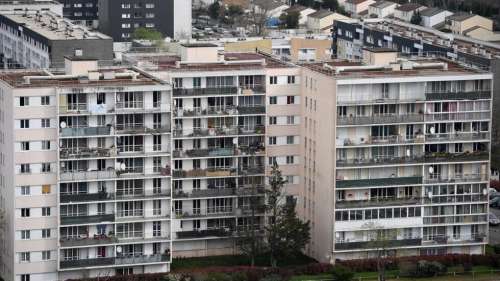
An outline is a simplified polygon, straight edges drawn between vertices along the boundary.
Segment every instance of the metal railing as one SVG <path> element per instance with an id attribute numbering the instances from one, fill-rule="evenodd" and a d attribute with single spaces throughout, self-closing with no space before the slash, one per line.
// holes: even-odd
<path id="1" fill-rule="evenodd" d="M 491 99 L 491 90 L 477 90 L 470 92 L 428 92 L 425 94 L 426 98 L 426 100 L 430 101 L 431 100 L 468 100 L 487 99 Z"/>
<path id="2" fill-rule="evenodd" d="M 376 124 L 399 123 L 415 123 L 424 121 L 424 114 L 407 114 L 405 115 L 391 114 L 389 115 L 383 115 L 361 116 L 344 117 L 338 116 L 337 119 L 337 125 L 357 125 Z"/>
<path id="3" fill-rule="evenodd" d="M 113 257 L 105 257 L 101 258 L 97 258 L 81 259 L 65 260 L 61 260 L 60 263 L 60 268 L 64 269 L 65 268 L 75 268 L 86 267 L 101 266 L 114 265 L 115 263 L 115 258 Z"/>
<path id="4" fill-rule="evenodd" d="M 232 231 L 222 228 L 216 228 L 212 229 L 197 230 L 185 231 L 180 231 L 176 232 L 177 238 L 180 239 L 191 239 L 195 238 L 216 237 L 226 237 L 232 235 Z"/>
<path id="5" fill-rule="evenodd" d="M 232 86 L 228 86 L 230 87 L 208 88 L 198 88 L 186 89 L 182 88 L 178 89 L 173 89 L 173 96 L 187 96 L 208 95 L 234 95 L 238 94 L 238 87 Z"/>
<path id="6" fill-rule="evenodd" d="M 93 224 L 105 222 L 112 222 L 116 219 L 114 214 L 102 214 L 100 215 L 86 215 L 66 216 L 62 216 L 62 214 L 60 218 L 62 226 L 63 225 L 78 224 Z"/>
<path id="7" fill-rule="evenodd" d="M 61 193 L 60 196 L 60 202 L 63 203 L 75 202 L 96 201 L 113 200 L 114 198 L 113 194 L 105 192 L 100 192 L 96 193 L 85 193 L 71 194 L 67 194 Z"/>
<path id="8" fill-rule="evenodd" d="M 488 132 L 467 132 L 469 133 L 461 132 L 457 132 L 453 133 L 433 134 L 429 134 L 425 135 L 426 141 L 446 141 L 444 142 L 450 141 L 459 140 L 457 141 L 476 140 L 490 140 L 490 133 Z"/>
<path id="9" fill-rule="evenodd" d="M 471 182 L 482 181 L 486 181 L 490 178 L 488 174 L 463 174 L 461 175 L 450 176 L 440 175 L 436 176 L 427 178 L 424 179 L 424 183 L 440 183 L 459 182 Z"/>
<path id="10" fill-rule="evenodd" d="M 165 254 L 161 254 L 145 255 L 135 254 L 137 255 L 131 255 L 117 256 L 115 260 L 115 264 L 118 265 L 135 264 L 154 263 L 165 262 L 170 261 L 170 255 Z"/>
<path id="11" fill-rule="evenodd" d="M 234 216 L 235 214 L 235 209 L 231 206 L 220 206 L 218 207 L 208 207 L 205 209 L 194 209 L 187 211 L 182 212 L 182 214 L 177 216 L 180 218 L 193 218 L 205 216 Z"/>
<path id="12" fill-rule="evenodd" d="M 487 223 L 488 219 L 486 214 L 471 214 L 467 215 L 453 215 L 431 216 L 424 216 L 423 219 L 423 223 L 426 224 L 439 224 L 462 223 Z"/>
<path id="13" fill-rule="evenodd" d="M 423 163 L 425 159 L 423 155 L 414 155 L 416 156 L 404 157 L 395 156 L 391 157 L 382 157 L 355 159 L 337 160 L 336 164 L 338 168 L 339 167 L 348 167 L 378 165 L 404 164 L 407 163 Z"/>
<path id="14" fill-rule="evenodd" d="M 173 197 L 176 198 L 200 198 L 209 197 L 230 196 L 235 195 L 236 193 L 234 188 L 225 188 L 217 189 L 219 188 L 215 188 L 211 189 L 194 189 L 189 192 L 179 191 L 173 193 Z"/>
<path id="15" fill-rule="evenodd" d="M 186 130 L 179 128 L 173 130 L 174 137 L 201 137 L 214 136 L 237 135 L 260 134 L 265 134 L 265 126 L 261 125 L 251 126 L 242 126 L 234 125 L 232 126 L 221 127 L 209 128 L 195 128 Z"/>
<path id="16" fill-rule="evenodd" d="M 379 186 L 403 185 L 411 185 L 416 184 L 414 185 L 422 184 L 422 176 L 413 176 L 411 177 L 399 177 L 383 178 L 365 179 L 343 180 L 336 180 L 336 188 L 347 188 L 358 187 Z"/>
<path id="17" fill-rule="evenodd" d="M 112 154 L 112 149 L 108 148 L 97 148 L 80 147 L 66 148 L 62 147 L 64 148 L 60 148 L 60 158 L 62 159 L 81 158 L 104 157 L 110 157 Z"/>
<path id="18" fill-rule="evenodd" d="M 424 204 L 451 204 L 455 203 L 476 202 L 488 202 L 488 197 L 487 195 L 479 194 L 459 194 L 457 195 L 450 194 L 446 195 L 435 195 L 429 198 L 430 197 L 425 197 L 424 200 Z"/>
<path id="19" fill-rule="evenodd" d="M 117 237 L 112 236 L 95 234 L 95 235 L 88 237 L 62 237 L 60 238 L 60 242 L 62 247 L 73 247 L 84 246 L 95 245 L 110 244 L 118 242 Z"/>
<path id="20" fill-rule="evenodd" d="M 107 179 L 114 178 L 118 175 L 117 174 L 114 170 L 110 169 L 112 170 L 100 171 L 63 171 L 60 173 L 60 177 L 61 181 L 71 181 L 86 180 Z"/>
<path id="21" fill-rule="evenodd" d="M 437 112 L 435 113 L 426 113 L 425 116 L 425 120 L 426 122 L 433 121 L 444 121 L 465 120 L 486 120 L 490 119 L 491 112 Z"/>
<path id="22" fill-rule="evenodd" d="M 393 135 L 391 136 L 369 136 L 365 139 L 360 139 L 360 141 L 356 142 L 348 138 L 345 139 L 339 143 L 339 146 L 354 146 L 361 145 L 384 144 L 402 144 L 423 143 L 425 140 L 423 134 L 416 134 L 418 135 L 410 136 Z"/>
<path id="23" fill-rule="evenodd" d="M 91 127 L 69 128 L 60 128 L 60 137 L 64 137 L 91 136 L 110 135 L 111 131 L 111 126 L 102 126 L 98 127 Z"/>
<path id="24" fill-rule="evenodd" d="M 462 153 L 431 153 L 425 155 L 425 162 L 435 163 L 436 162 L 449 162 L 472 161 L 484 161 L 489 160 L 489 152 L 484 152 L 480 151 L 482 152 Z"/>
<path id="25" fill-rule="evenodd" d="M 422 244 L 422 238 L 409 238 L 407 239 L 402 239 L 388 240 L 380 241 L 376 240 L 372 241 L 348 241 L 339 243 L 335 242 L 335 250 L 333 251 L 340 250 L 346 250 L 369 249 L 374 249 L 382 247 L 397 247 L 414 246 L 418 246 Z"/>
<path id="26" fill-rule="evenodd" d="M 422 203 L 422 199 L 415 197 L 409 197 L 405 198 L 378 198 L 367 200 L 344 200 L 336 202 L 336 209 L 358 208 L 363 207 L 386 206 L 409 205 L 416 205 Z"/>

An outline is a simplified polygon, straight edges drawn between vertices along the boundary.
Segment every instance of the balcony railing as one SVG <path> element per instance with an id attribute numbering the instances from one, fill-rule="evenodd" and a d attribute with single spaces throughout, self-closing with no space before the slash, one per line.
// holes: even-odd
<path id="1" fill-rule="evenodd" d="M 138 110 L 143 110 L 144 108 L 144 102 L 142 101 L 130 101 L 126 102 L 117 102 L 116 105 L 116 111 L 126 111 L 131 110 L 129 111 Z"/>
<path id="2" fill-rule="evenodd" d="M 115 263 L 115 258 L 113 257 L 106 257 L 102 258 L 83 259 L 67 260 L 61 260 L 60 263 L 60 269 L 73 268 L 88 267 L 101 266 L 114 265 Z"/>
<path id="3" fill-rule="evenodd" d="M 383 186 L 406 185 L 415 185 L 422 184 L 422 176 L 413 176 L 411 177 L 401 177 L 381 178 L 367 179 L 345 180 L 336 180 L 336 188 L 353 188 L 360 187 L 379 186 Z"/>
<path id="4" fill-rule="evenodd" d="M 355 159 L 337 160 L 337 167 L 352 167 L 360 166 L 383 165 L 403 164 L 418 163 L 423 163 L 425 159 L 423 156 L 417 155 L 416 156 L 404 157 L 400 157 L 396 156 L 392 157 L 379 157 L 373 158 Z"/>
<path id="5" fill-rule="evenodd" d="M 113 194 L 105 192 L 99 192 L 97 193 L 90 193 L 68 194 L 60 194 L 60 202 L 63 203 L 75 202 L 96 201 L 101 201 L 110 200 L 114 199 Z"/>
<path id="6" fill-rule="evenodd" d="M 174 170 L 173 173 L 173 177 L 181 178 L 198 177 L 219 177 L 236 176 L 237 174 L 237 170 L 236 168 L 228 167 L 218 167 L 220 168 L 215 168 L 199 169 L 184 171 L 186 170 Z"/>
<path id="7" fill-rule="evenodd" d="M 424 114 L 417 114 L 397 115 L 393 115 L 382 115 L 364 116 L 342 117 L 337 117 L 337 125 L 358 125 L 379 124 L 402 123 L 415 123 L 424 121 Z"/>
<path id="8" fill-rule="evenodd" d="M 153 263 L 166 262 L 170 261 L 170 255 L 166 254 L 157 254 L 153 255 L 138 255 L 120 256 L 116 257 L 115 262 L 116 265 L 137 264 Z"/>
<path id="9" fill-rule="evenodd" d="M 80 147 L 76 147 L 74 148 L 60 148 L 60 158 L 62 159 L 81 158 L 106 157 L 110 157 L 112 153 L 110 148 L 94 148 Z"/>
<path id="10" fill-rule="evenodd" d="M 118 210 L 117 213 L 116 217 L 119 218 L 136 217 L 140 217 L 144 216 L 144 210 L 142 209 L 133 209 L 129 210 Z"/>
<path id="11" fill-rule="evenodd" d="M 217 189 L 213 188 L 215 189 L 205 189 L 193 190 L 189 193 L 181 191 L 174 192 L 173 196 L 175 197 L 173 198 L 196 198 L 213 197 L 226 196 L 230 196 L 235 195 L 235 189 L 233 188 L 227 188 Z"/>
<path id="12" fill-rule="evenodd" d="M 486 181 L 489 179 L 489 175 L 485 174 L 461 174 L 463 175 L 448 176 L 444 175 L 440 175 L 424 179 L 424 183 L 428 184 L 437 183 L 444 183 L 465 182 L 473 182 Z"/>
<path id="13" fill-rule="evenodd" d="M 450 244 L 473 243 L 479 243 L 486 242 L 486 235 L 482 233 L 474 233 L 476 234 L 464 235 L 454 235 L 450 236 L 446 235 L 424 235 L 423 239 L 422 244 L 426 245 L 431 244 Z"/>
<path id="14" fill-rule="evenodd" d="M 174 153 L 174 157 L 180 158 L 189 157 L 208 157 L 227 156 L 231 156 L 236 154 L 237 152 L 235 147 L 220 148 L 214 147 L 216 148 L 203 148 L 187 150 L 175 150 Z"/>
<path id="15" fill-rule="evenodd" d="M 490 99 L 491 97 L 491 90 L 475 90 L 477 91 L 469 92 L 442 92 L 426 93 L 426 100 L 467 100 L 486 99 Z"/>
<path id="16" fill-rule="evenodd" d="M 408 205 L 412 205 L 421 204 L 422 200 L 420 198 L 412 197 L 410 198 L 383 198 L 367 200 L 344 200 L 336 202 L 336 209 L 358 208 L 367 207 L 373 207 L 375 206 L 380 207 L 387 206 Z"/>
<path id="17" fill-rule="evenodd" d="M 215 95 L 234 95 L 238 93 L 238 87 L 231 87 L 210 88 L 206 88 L 178 89 L 173 89 L 173 96 L 187 96 L 208 95 L 206 96 Z"/>
<path id="18" fill-rule="evenodd" d="M 215 229 L 194 230 L 188 231 L 180 231 L 176 232 L 178 240 L 179 239 L 190 239 L 196 238 L 217 237 L 226 237 L 232 235 L 232 232 L 226 229 L 222 228 L 217 228 Z"/>
<path id="19" fill-rule="evenodd" d="M 260 134 L 265 134 L 265 127 L 261 125 L 251 126 L 238 126 L 234 125 L 234 126 L 221 127 L 211 128 L 194 128 L 189 130 L 185 130 L 180 128 L 174 130 L 174 137 L 201 137 L 214 136 L 237 135 Z"/>
<path id="20" fill-rule="evenodd" d="M 428 153 L 425 157 L 425 162 L 429 163 L 444 162 L 451 162 L 472 161 L 485 161 L 489 160 L 489 152 L 455 153 L 439 152 L 434 153 Z"/>
<path id="21" fill-rule="evenodd" d="M 488 222 L 487 215 L 483 214 L 476 215 L 472 214 L 473 215 L 469 214 L 470 215 L 449 215 L 426 217 L 423 218 L 423 223 L 426 224 L 440 224 L 461 223 L 484 223 Z"/>
<path id="22" fill-rule="evenodd" d="M 455 133 L 433 134 L 427 134 L 426 136 L 426 140 L 429 141 L 435 141 L 433 142 L 442 141 L 446 142 L 451 141 L 456 141 L 481 140 L 485 140 L 489 141 L 490 139 L 490 134 L 487 132 L 482 132 L 478 133 L 476 132 L 472 133 L 470 132 L 466 133 L 462 132 L 457 132 Z"/>
<path id="23" fill-rule="evenodd" d="M 145 126 L 145 124 L 141 123 L 128 123 L 124 124 L 117 124 L 115 128 L 116 128 L 116 133 L 119 134 L 131 134 L 150 133 L 163 133 L 170 132 L 170 126 L 162 126 L 151 128 Z"/>
<path id="24" fill-rule="evenodd" d="M 435 121 L 443 121 L 466 120 L 486 120 L 490 119 L 490 112 L 438 112 L 436 113 L 429 113 L 425 115 L 425 120 L 426 122 Z"/>
<path id="25" fill-rule="evenodd" d="M 116 243 L 118 241 L 117 237 L 104 235 L 99 235 L 95 235 L 90 237 L 61 237 L 60 242 L 62 247 L 75 247 L 82 246 L 99 245 Z"/>
<path id="26" fill-rule="evenodd" d="M 62 216 L 60 217 L 61 223 L 62 225 L 79 224 L 92 224 L 104 222 L 112 222 L 116 219 L 114 214 L 103 214 L 101 215 L 87 215 L 77 216 L 79 215 L 73 216 Z"/>
<path id="27" fill-rule="evenodd" d="M 357 241 L 349 242 L 335 243 L 335 250 L 349 250 L 370 249 L 374 249 L 384 247 L 396 247 L 415 246 L 419 246 L 422 242 L 422 238 L 412 238 L 408 239 L 393 240 L 377 241 Z"/>
<path id="28" fill-rule="evenodd" d="M 238 106 L 238 113 L 241 114 L 265 114 L 266 110 L 265 106 L 263 105 L 242 105 Z"/>
<path id="29" fill-rule="evenodd" d="M 488 197 L 487 195 L 477 194 L 462 194 L 456 195 L 448 194 L 448 195 L 428 197 L 424 198 L 424 204 L 450 204 L 457 203 L 478 202 L 488 202 Z"/>
<path id="30" fill-rule="evenodd" d="M 86 180 L 90 180 L 107 179 L 114 178 L 118 175 L 117 174 L 114 170 L 108 170 L 104 171 L 63 171 L 60 173 L 60 177 L 61 181 L 69 181 Z"/>
<path id="31" fill-rule="evenodd" d="M 70 128 L 60 128 L 60 136 L 63 137 L 69 137 L 88 136 L 95 136 L 106 135 L 110 135 L 111 131 L 111 126 L 102 126 L 100 127 L 92 127 Z"/>
<path id="32" fill-rule="evenodd" d="M 339 146 L 351 146 L 381 144 L 402 144 L 423 143 L 425 140 L 423 134 L 419 134 L 412 136 L 406 136 L 396 135 L 380 137 L 381 136 L 368 136 L 365 140 L 364 138 L 359 141 L 354 141 L 348 138 L 344 139 L 345 140 L 340 140 Z"/>
<path id="33" fill-rule="evenodd" d="M 182 212 L 182 214 L 181 215 L 177 215 L 178 218 L 193 218 L 207 216 L 234 216 L 235 214 L 235 209 L 231 206 L 222 206 L 218 207 L 209 207 L 205 209 L 195 209 L 188 211 Z"/>

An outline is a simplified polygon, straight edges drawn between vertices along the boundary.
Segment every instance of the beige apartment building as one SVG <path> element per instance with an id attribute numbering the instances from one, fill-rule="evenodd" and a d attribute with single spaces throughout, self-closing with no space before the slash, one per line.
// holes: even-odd
<path id="1" fill-rule="evenodd" d="M 414 61 L 397 59 L 396 53 L 383 50 L 364 50 L 365 64 L 338 62 L 304 65 L 301 86 L 303 98 L 302 109 L 303 120 L 302 133 L 304 140 L 302 151 L 304 160 L 302 192 L 304 218 L 312 221 L 312 239 L 307 253 L 320 261 L 331 262 L 338 259 L 356 259 L 376 256 L 377 250 L 373 241 L 383 239 L 390 254 L 395 256 L 449 254 L 459 253 L 482 254 L 488 241 L 488 196 L 490 144 L 492 73 L 466 68 L 450 61 L 418 59 Z"/>

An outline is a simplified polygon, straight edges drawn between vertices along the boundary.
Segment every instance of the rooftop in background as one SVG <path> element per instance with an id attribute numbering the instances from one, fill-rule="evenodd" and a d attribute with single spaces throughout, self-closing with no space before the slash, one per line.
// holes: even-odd
<path id="1" fill-rule="evenodd" d="M 446 12 L 446 10 L 435 7 L 431 7 L 426 9 L 425 9 L 420 12 L 420 15 L 423 16 L 427 17 L 431 17 L 435 15 L 437 15 L 443 12 Z"/>
<path id="2" fill-rule="evenodd" d="M 393 5 L 396 5 L 396 3 L 388 1 L 379 1 L 377 2 L 376 2 L 370 5 L 370 6 L 382 9 L 385 8 L 389 7 Z"/>
<path id="3" fill-rule="evenodd" d="M 400 11 L 407 12 L 414 11 L 420 8 L 424 7 L 426 7 L 422 5 L 417 3 L 406 3 L 408 4 L 403 4 L 395 9 Z"/>
<path id="4" fill-rule="evenodd" d="M 215 44 L 211 43 L 181 43 L 180 45 L 184 47 L 193 48 L 198 48 L 215 47 L 219 47 Z"/>
<path id="5" fill-rule="evenodd" d="M 462 12 L 463 13 L 457 13 L 453 15 L 447 17 L 448 20 L 458 21 L 462 21 L 466 20 L 475 16 L 475 14 Z"/>
<path id="6" fill-rule="evenodd" d="M 39 12 L 27 11 L 29 12 L 21 11 L 10 13 L 4 13 L 0 15 L 0 21 L 11 21 L 11 23 L 23 26 L 24 29 L 28 29 L 45 37 L 50 40 L 69 40 L 84 39 L 88 40 L 97 39 L 111 39 L 110 37 L 101 33 L 88 30 L 86 27 L 74 24 L 60 16 L 50 12 Z"/>
<path id="7" fill-rule="evenodd" d="M 302 64 L 302 66 L 317 72 L 340 79 L 365 78 L 399 77 L 420 76 L 433 76 L 454 75 L 481 74 L 487 72 L 471 68 L 467 68 L 452 61 L 441 59 L 429 59 L 422 58 L 414 60 L 393 62 L 396 65 L 378 66 L 374 66 L 364 65 L 359 62 L 351 62 L 342 60 L 323 63 Z M 398 62 L 400 65 L 396 66 Z"/>
<path id="8" fill-rule="evenodd" d="M 62 5 L 62 4 L 56 1 L 48 0 L 34 0 L 36 1 L 30 0 L 0 0 L 0 5 L 34 5 L 47 4 Z"/>
<path id="9" fill-rule="evenodd" d="M 328 10 L 319 10 L 315 12 L 308 15 L 308 17 L 316 18 L 320 19 L 330 15 L 334 14 L 334 13 Z"/>
<path id="10" fill-rule="evenodd" d="M 296 12 L 300 12 L 305 10 L 309 8 L 304 6 L 297 4 L 292 6 L 291 7 L 286 9 L 286 10 L 283 11 L 287 13 Z"/>

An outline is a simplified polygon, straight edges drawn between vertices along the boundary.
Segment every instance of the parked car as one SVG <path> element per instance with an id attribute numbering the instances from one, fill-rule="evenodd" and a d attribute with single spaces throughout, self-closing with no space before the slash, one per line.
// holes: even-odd
<path id="1" fill-rule="evenodd" d="M 493 213 L 489 213 L 489 224 L 492 226 L 496 226 L 500 224 L 500 221 L 497 216 Z"/>

